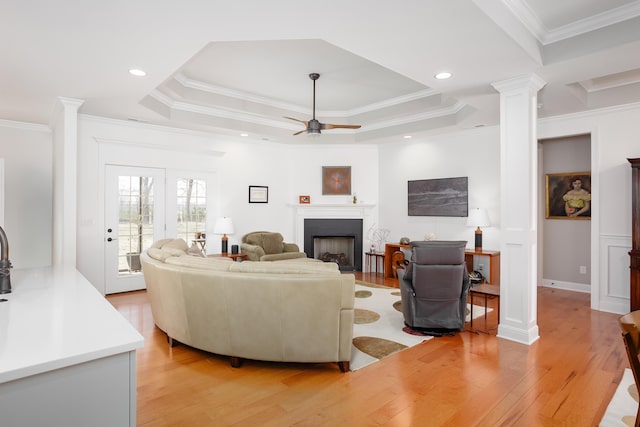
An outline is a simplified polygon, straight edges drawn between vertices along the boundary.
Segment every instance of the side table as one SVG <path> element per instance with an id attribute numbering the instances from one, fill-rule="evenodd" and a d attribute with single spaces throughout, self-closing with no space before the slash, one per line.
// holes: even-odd
<path id="1" fill-rule="evenodd" d="M 384 266 L 385 254 L 384 252 L 366 252 L 365 265 L 365 271 L 372 273 L 372 262 L 371 258 L 374 258 L 373 263 L 376 274 L 378 273 L 378 263 L 381 258 L 382 266 L 381 270 L 383 271 Z"/>
<path id="2" fill-rule="evenodd" d="M 247 259 L 247 254 L 245 253 L 240 253 L 236 254 L 230 253 L 220 253 L 218 254 L 210 254 L 206 256 L 209 257 L 213 257 L 230 258 L 235 261 L 239 262 L 243 261 Z"/>
<path id="3" fill-rule="evenodd" d="M 471 316 L 470 323 L 471 328 L 473 328 L 473 298 L 474 294 L 483 295 L 484 297 L 484 306 L 485 310 L 484 317 L 486 321 L 487 315 L 487 299 L 489 296 L 497 298 L 499 301 L 500 293 L 500 286 L 496 285 L 486 284 L 481 284 L 476 286 L 469 288 L 470 302 L 471 303 L 470 316 Z M 500 320 L 500 303 L 498 300 L 497 313 L 498 324 Z M 483 332 L 489 332 L 487 331 L 480 331 Z"/>

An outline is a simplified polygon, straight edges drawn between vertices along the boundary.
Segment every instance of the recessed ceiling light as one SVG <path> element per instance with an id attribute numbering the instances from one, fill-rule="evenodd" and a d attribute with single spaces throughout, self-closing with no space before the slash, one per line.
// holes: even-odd
<path id="1" fill-rule="evenodd" d="M 243 137 L 247 137 L 248 135 L 248 133 L 241 133 L 240 136 Z"/>
<path id="2" fill-rule="evenodd" d="M 403 138 L 406 139 L 410 139 L 413 137 L 410 135 L 404 135 Z"/>
<path id="3" fill-rule="evenodd" d="M 144 70 L 138 69 L 130 69 L 129 72 L 131 75 L 139 77 L 143 77 L 147 75 L 147 74 Z"/>
<path id="4" fill-rule="evenodd" d="M 434 77 L 439 80 L 450 79 L 448 78 L 452 77 L 452 73 L 448 72 L 441 72 L 437 74 Z"/>

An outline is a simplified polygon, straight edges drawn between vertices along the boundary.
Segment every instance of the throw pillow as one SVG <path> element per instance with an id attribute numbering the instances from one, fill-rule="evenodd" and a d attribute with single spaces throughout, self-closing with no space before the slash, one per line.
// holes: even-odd
<path id="1" fill-rule="evenodd" d="M 204 253 L 201 250 L 196 243 L 193 243 L 189 248 L 187 251 L 187 254 L 193 256 L 202 257 L 206 257 Z"/>
<path id="2" fill-rule="evenodd" d="M 266 254 L 278 254 L 284 252 L 284 247 L 283 238 L 280 233 L 264 233 L 263 236 L 263 244 L 262 246 Z"/>
<path id="3" fill-rule="evenodd" d="M 167 239 L 162 239 L 157 241 L 153 243 L 151 247 L 154 248 L 160 249 L 161 248 L 166 244 L 174 240 L 175 239 L 169 238 Z"/>
<path id="4" fill-rule="evenodd" d="M 187 243 L 182 239 L 180 238 L 176 238 L 178 239 L 174 239 L 162 246 L 162 249 L 170 248 L 174 248 L 179 249 L 185 252 L 189 249 L 189 247 Z"/>

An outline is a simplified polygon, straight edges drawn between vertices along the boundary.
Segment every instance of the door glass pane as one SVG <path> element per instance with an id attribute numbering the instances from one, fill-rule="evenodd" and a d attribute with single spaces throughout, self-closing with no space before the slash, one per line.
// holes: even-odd
<path id="1" fill-rule="evenodd" d="M 206 211 L 206 184 L 205 180 L 197 179 L 182 178 L 177 180 L 177 236 L 185 240 L 189 245 L 195 241 L 203 251 L 205 249 Z"/>
<path id="2" fill-rule="evenodd" d="M 118 259 L 118 269 L 119 275 L 130 275 L 141 271 L 139 254 L 150 247 L 153 242 L 153 188 L 154 181 L 153 177 L 137 176 L 119 176 L 118 186 L 119 190 L 119 221 L 118 240 L 119 244 Z"/>

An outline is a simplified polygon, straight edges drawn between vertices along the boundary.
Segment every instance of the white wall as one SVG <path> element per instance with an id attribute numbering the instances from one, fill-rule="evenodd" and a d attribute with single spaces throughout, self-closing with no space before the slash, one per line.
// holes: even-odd
<path id="1" fill-rule="evenodd" d="M 391 229 L 389 241 L 398 241 L 403 235 L 417 240 L 432 232 L 440 239 L 465 239 L 472 244 L 474 231 L 465 226 L 466 218 L 407 217 L 407 180 L 469 176 L 469 207 L 488 207 L 493 226 L 484 229 L 484 248 L 493 249 L 500 247 L 499 188 L 499 127 L 487 127 L 386 144 L 381 146 L 325 146 L 318 143 L 296 147 L 259 141 L 243 142 L 201 133 L 81 116 L 79 121 L 78 212 L 78 267 L 94 285 L 102 283 L 103 230 L 101 226 L 103 190 L 100 147 L 106 147 L 104 155 L 114 155 L 125 145 L 129 145 L 120 158 L 122 163 L 162 164 L 184 169 L 193 168 L 218 174 L 220 184 L 218 206 L 219 213 L 234 218 L 237 233 L 230 237 L 230 244 L 238 243 L 244 233 L 260 228 L 280 230 L 288 239 L 293 238 L 293 207 L 299 194 L 311 194 L 313 203 L 348 202 L 340 197 L 321 196 L 321 166 L 352 165 L 353 190 L 360 200 L 378 205 L 378 227 Z M 628 251 L 631 247 L 630 167 L 626 159 L 640 156 L 637 137 L 640 133 L 640 104 L 588 113 L 539 120 L 538 137 L 542 139 L 581 134 L 592 134 L 592 213 L 591 276 L 593 308 L 621 313 L 628 311 L 629 297 Z M 52 136 L 45 126 L 0 121 L 0 157 L 5 158 L 5 224 L 11 247 L 10 259 L 17 268 L 47 265 L 51 263 L 52 210 Z M 248 204 L 248 185 L 269 185 L 269 204 Z"/>
<path id="2" fill-rule="evenodd" d="M 46 126 L 0 120 L 0 157 L 4 159 L 4 186 L 5 194 L 4 229 L 7 235 L 10 249 L 9 258 L 15 268 L 27 268 L 51 265 L 52 251 L 52 164 L 52 134 Z"/>
<path id="3" fill-rule="evenodd" d="M 627 158 L 640 157 L 640 144 L 637 137 L 640 133 L 640 103 L 616 108 L 600 110 L 590 113 L 569 115 L 539 120 L 538 137 L 542 139 L 582 134 L 591 134 L 592 207 L 591 234 L 591 268 L 592 308 L 619 313 L 629 312 L 629 259 L 628 252 L 631 248 L 631 171 Z"/>
<path id="4" fill-rule="evenodd" d="M 286 241 L 295 241 L 294 205 L 298 205 L 298 194 L 312 195 L 312 203 L 350 203 L 350 196 L 321 196 L 321 166 L 352 166 L 352 187 L 360 197 L 375 204 L 377 192 L 377 147 L 329 146 L 319 143 L 295 147 L 263 141 L 254 141 L 129 122 L 80 115 L 78 144 L 79 148 L 78 193 L 78 268 L 98 290 L 104 292 L 104 180 L 104 164 L 112 164 L 154 167 L 215 173 L 219 184 L 215 192 L 217 211 L 214 217 L 225 216 L 233 219 L 235 233 L 229 236 L 229 245 L 239 244 L 243 235 L 256 230 L 281 231 Z M 248 203 L 248 189 L 250 185 L 269 186 L 269 203 Z M 208 253 L 220 252 L 219 237 L 213 234 L 213 224 L 208 224 Z"/>
<path id="5" fill-rule="evenodd" d="M 494 126 L 434 136 L 423 139 L 401 140 L 381 146 L 379 156 L 380 207 L 379 212 L 381 226 L 390 230 L 389 241 L 398 242 L 401 237 L 408 237 L 412 240 L 423 240 L 426 235 L 433 233 L 437 239 L 448 240 L 467 240 L 469 249 L 474 246 L 474 228 L 466 226 L 467 217 L 446 217 L 408 216 L 407 197 L 407 181 L 411 180 L 462 177 L 468 177 L 469 191 L 469 208 L 482 207 L 487 209 L 492 225 L 483 229 L 483 248 L 489 250 L 500 250 L 500 138 L 499 127 Z"/>

